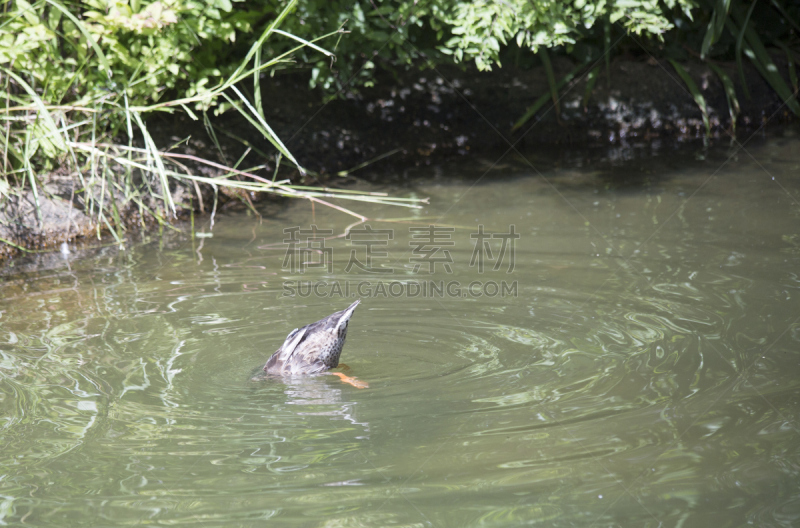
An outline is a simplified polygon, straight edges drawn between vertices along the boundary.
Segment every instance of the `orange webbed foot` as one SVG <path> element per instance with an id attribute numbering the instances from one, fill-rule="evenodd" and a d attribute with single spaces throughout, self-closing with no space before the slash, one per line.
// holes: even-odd
<path id="1" fill-rule="evenodd" d="M 358 378 L 348 376 L 340 372 L 331 372 L 330 374 L 337 376 L 341 379 L 342 382 L 349 384 L 357 388 L 362 389 L 369 388 L 369 384 L 366 382 L 356 379 Z"/>

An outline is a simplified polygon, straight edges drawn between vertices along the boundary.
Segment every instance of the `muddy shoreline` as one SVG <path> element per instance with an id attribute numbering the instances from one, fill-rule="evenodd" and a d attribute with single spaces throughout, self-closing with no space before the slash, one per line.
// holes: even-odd
<path id="1" fill-rule="evenodd" d="M 505 67 L 488 73 L 454 67 L 377 74 L 375 87 L 346 94 L 340 98 L 323 103 L 320 93 L 307 90 L 307 73 L 290 73 L 263 78 L 262 94 L 267 122 L 310 174 L 303 176 L 281 165 L 281 178 L 292 177 L 291 181 L 336 186 L 352 183 L 353 178 L 342 178 L 336 175 L 383 155 L 392 154 L 354 173 L 359 178 L 372 179 L 389 178 L 416 166 L 476 158 L 489 165 L 507 156 L 523 158 L 560 148 L 579 156 L 598 149 L 609 151 L 687 143 L 702 145 L 706 138 L 700 109 L 668 61 L 614 60 L 608 77 L 602 73 L 584 107 L 586 77 L 580 75 L 561 91 L 557 109 L 550 101 L 521 129 L 512 133 L 513 124 L 537 98 L 550 91 L 542 68 L 523 70 Z M 30 192 L 9 200 L 0 212 L 0 239 L 0 261 L 29 250 L 57 250 L 64 241 L 93 238 L 99 229 L 77 199 L 71 178 L 56 173 L 48 177 L 43 192 L 38 196 L 42 217 L 36 217 L 35 198 Z M 182 151 L 225 163 L 238 159 L 246 149 L 241 140 L 253 148 L 244 161 L 244 167 L 266 163 L 261 153 L 275 153 L 270 144 L 232 111 L 214 120 L 223 154 L 219 154 L 200 124 L 182 115 L 156 115 L 147 122 L 161 148 L 190 136 Z M 735 83 L 741 109 L 736 123 L 736 137 L 743 141 L 755 131 L 768 133 L 797 120 L 751 65 L 745 64 L 745 77 L 750 97 L 746 98 L 734 63 L 718 64 Z M 685 63 L 685 67 L 700 88 L 708 105 L 712 141 L 731 142 L 731 122 L 723 85 L 709 67 L 700 63 Z M 174 189 L 180 215 L 188 215 L 191 207 L 200 215 L 201 204 L 189 198 L 192 190 Z M 144 224 L 135 206 L 120 207 L 120 222 L 132 227 Z M 575 67 L 565 58 L 553 62 L 558 79 Z M 221 194 L 221 208 L 241 206 L 241 197 Z M 205 192 L 202 214 L 209 214 L 211 193 Z M 274 159 L 268 159 L 264 177 L 270 177 Z M 787 64 L 774 57 L 782 71 Z"/>

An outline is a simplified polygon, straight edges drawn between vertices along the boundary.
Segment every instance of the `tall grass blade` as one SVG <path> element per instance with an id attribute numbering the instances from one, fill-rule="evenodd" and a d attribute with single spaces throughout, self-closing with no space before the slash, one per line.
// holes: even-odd
<path id="1" fill-rule="evenodd" d="M 702 94 L 694 81 L 685 69 L 678 63 L 672 59 L 668 59 L 675 70 L 684 82 L 699 108 L 701 112 L 703 121 L 706 131 L 706 137 L 710 136 L 711 132 L 709 116 L 706 102 Z"/>
<path id="2" fill-rule="evenodd" d="M 604 33 L 603 37 L 604 57 L 605 66 L 607 82 L 609 89 L 611 85 L 610 72 L 610 63 L 611 41 L 611 36 L 612 26 L 608 17 L 604 18 Z"/>
<path id="3" fill-rule="evenodd" d="M 745 95 L 749 100 L 750 96 L 749 91 L 744 74 L 742 60 L 741 56 L 746 29 L 755 6 L 758 0 L 754 0 L 749 9 L 740 30 L 737 30 L 734 24 L 730 18 L 726 18 L 726 23 L 731 31 L 736 37 L 735 57 L 741 81 Z"/>
<path id="4" fill-rule="evenodd" d="M 708 25 L 701 49 L 701 58 L 705 60 L 712 45 L 718 40 L 725 26 L 725 19 L 727 18 L 730 7 L 730 0 L 717 0 L 715 7 Z"/>
<path id="5" fill-rule="evenodd" d="M 260 76 L 261 72 L 259 68 L 261 64 L 261 47 L 256 52 L 255 57 L 253 78 L 254 90 L 254 105 L 259 114 L 263 118 L 265 118 L 262 102 L 261 93 Z"/>
<path id="6" fill-rule="evenodd" d="M 47 130 L 48 135 L 52 137 L 56 147 L 61 151 L 67 150 L 64 141 L 59 132 L 55 121 L 42 100 L 32 87 L 14 72 L 4 67 L 0 66 L 0 70 L 13 79 L 21 86 L 30 97 L 38 110 L 38 115 L 43 121 Z"/>
<path id="7" fill-rule="evenodd" d="M 239 90 L 234 86 L 230 87 L 237 95 L 251 113 L 252 117 L 237 105 L 224 93 L 223 94 L 234 106 L 255 128 L 259 130 L 265 138 L 269 140 L 278 151 L 284 156 L 293 162 L 298 169 L 305 174 L 305 169 L 301 166 L 281 141 L 271 128 Z"/>
<path id="8" fill-rule="evenodd" d="M 26 171 L 32 190 L 37 217 L 40 227 L 43 227 L 43 220 L 38 192 L 36 179 L 31 162 L 32 152 L 30 152 L 30 127 L 26 131 L 24 154 Z"/>
<path id="9" fill-rule="evenodd" d="M 128 140 L 128 147 L 132 147 L 133 141 L 133 135 L 131 119 L 131 112 L 129 108 L 129 103 L 127 95 L 127 90 L 123 90 L 124 105 L 125 113 L 125 120 L 127 132 Z M 132 186 L 132 174 L 130 168 L 126 168 L 126 186 Z M 130 150 L 129 153 L 130 156 Z"/>
<path id="10" fill-rule="evenodd" d="M 145 140 L 145 144 L 153 157 L 157 172 L 161 182 L 163 200 L 168 210 L 172 211 L 173 216 L 176 216 L 176 209 L 170 192 L 168 179 L 161 155 L 157 148 L 138 112 L 131 112 L 140 129 Z"/>
<path id="11" fill-rule="evenodd" d="M 337 172 L 337 176 L 344 177 L 371 164 L 393 155 L 398 152 L 402 151 L 402 148 L 396 148 L 355 166 L 349 169 Z"/>
<path id="12" fill-rule="evenodd" d="M 16 249 L 26 253 L 31 253 L 34 252 L 30 250 L 20 246 L 6 239 L 2 238 L 0 238 L 0 242 L 4 243 Z"/>
<path id="13" fill-rule="evenodd" d="M 3 174 L 7 175 L 13 165 L 9 157 L 9 154 L 17 158 L 18 164 L 21 158 L 18 154 L 15 156 L 15 150 L 11 143 L 11 130 L 10 124 L 5 127 L 5 134 L 3 138 L 3 164 L 2 168 Z M 7 114 L 9 112 L 10 104 L 10 77 L 7 76 L 5 80 L 5 84 L 3 93 L 5 94 L 5 108 Z"/>
<path id="14" fill-rule="evenodd" d="M 244 59 L 229 78 L 228 82 L 224 83 L 227 85 L 234 83 L 236 78 L 243 72 L 247 65 L 254 56 L 257 51 L 261 49 L 264 43 L 274 31 L 282 22 L 283 20 L 299 1 L 297 0 L 291 0 L 280 14 L 276 18 L 265 30 L 259 38 L 251 47 Z"/>
<path id="15" fill-rule="evenodd" d="M 772 88 L 786 105 L 795 115 L 800 117 L 800 105 L 797 100 L 796 96 L 778 72 L 778 69 L 762 42 L 757 33 L 752 27 L 747 26 L 747 19 L 745 19 L 745 23 L 739 33 L 742 36 L 746 39 L 747 43 L 742 45 L 745 53 L 765 80 L 769 83 Z M 735 29 L 735 24 L 730 19 L 727 23 Z M 749 16 L 752 12 L 752 5 L 747 15 Z M 736 12 L 732 13 L 736 18 Z"/>
<path id="16" fill-rule="evenodd" d="M 124 228 L 124 224 L 123 224 L 117 203 L 117 199 L 113 190 L 114 182 L 112 171 L 107 168 L 106 165 L 105 174 L 108 181 L 109 194 L 111 202 L 111 210 L 118 237 L 116 237 L 121 246 L 123 244 L 119 239 L 123 236 Z"/>
<path id="17" fill-rule="evenodd" d="M 523 115 L 513 126 L 511 130 L 513 132 L 517 130 L 530 120 L 551 97 L 550 93 L 541 96 L 527 109 Z M 561 79 L 556 86 L 556 91 L 559 90 L 574 78 L 577 73 L 585 66 L 583 65 L 579 65 Z"/>
<path id="18" fill-rule="evenodd" d="M 204 125 L 207 133 L 212 140 L 218 152 L 223 160 L 227 163 L 227 160 L 224 152 L 219 142 L 213 126 L 208 117 L 207 112 L 203 111 L 203 117 Z"/>
<path id="19" fill-rule="evenodd" d="M 797 75 L 794 55 L 791 49 L 786 45 L 779 41 L 774 42 L 785 52 L 787 60 L 787 65 L 789 73 L 790 81 L 794 92 L 797 92 L 800 87 L 798 84 L 798 77 Z"/>
<path id="20" fill-rule="evenodd" d="M 585 111 L 587 109 L 589 98 L 590 98 L 599 75 L 600 70 L 600 66 L 597 66 L 590 71 L 587 76 L 586 84 L 581 104 Z"/>
<path id="21" fill-rule="evenodd" d="M 295 40 L 303 44 L 304 46 L 309 47 L 329 57 L 333 57 L 335 54 L 318 46 L 309 41 L 306 40 L 287 32 L 277 29 L 273 29 L 273 32 L 287 37 L 291 39 Z"/>
<path id="22" fill-rule="evenodd" d="M 276 155 L 276 159 L 275 168 L 273 174 L 272 182 L 275 183 L 279 170 L 280 165 L 282 158 L 282 156 L 279 152 L 277 156 Z"/>
<path id="23" fill-rule="evenodd" d="M 90 173 L 91 177 L 89 185 L 84 184 L 84 188 L 90 192 L 84 192 L 85 199 L 89 206 L 89 216 L 91 217 L 93 214 L 95 198 L 92 186 L 96 177 L 97 171 L 95 154 L 92 152 L 89 159 L 90 167 Z M 93 117 L 91 133 L 91 143 L 96 145 L 96 130 L 97 132 L 96 113 Z M 129 142 L 132 141 L 132 133 L 129 137 Z"/>
<path id="24" fill-rule="evenodd" d="M 740 107 L 733 83 L 729 76 L 719 67 L 713 63 L 709 63 L 709 65 L 719 78 L 723 85 L 728 106 L 731 123 L 731 133 L 735 136 L 736 121 L 740 112 Z"/>
<path id="25" fill-rule="evenodd" d="M 100 180 L 101 185 L 98 212 L 98 220 L 96 230 L 98 240 L 101 240 L 101 224 L 104 219 L 105 221 L 105 206 L 106 184 L 106 180 L 104 176 Z M 102 175 L 105 175 L 108 169 L 108 160 L 104 156 L 102 159 L 103 171 Z"/>
<path id="26" fill-rule="evenodd" d="M 117 244 L 120 248 L 124 248 L 124 243 L 120 236 L 114 229 L 108 221 L 106 217 L 103 215 L 102 220 L 105 225 L 114 238 Z"/>
<path id="27" fill-rule="evenodd" d="M 559 89 L 556 81 L 555 76 L 549 56 L 545 48 L 541 48 L 540 51 L 541 57 L 552 99 L 557 116 L 560 120 L 560 109 L 558 93 Z"/>

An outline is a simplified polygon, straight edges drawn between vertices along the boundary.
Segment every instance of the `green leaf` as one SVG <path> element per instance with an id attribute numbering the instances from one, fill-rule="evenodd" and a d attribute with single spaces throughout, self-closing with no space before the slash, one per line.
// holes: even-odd
<path id="1" fill-rule="evenodd" d="M 747 25 L 752 9 L 752 5 L 739 33 L 739 41 L 744 37 L 748 43 L 741 45 L 748 57 L 762 76 L 770 85 L 786 105 L 796 116 L 800 116 L 800 108 L 796 96 L 780 75 L 778 69 L 755 30 Z M 735 30 L 735 25 L 730 19 L 726 23 Z M 737 17 L 735 10 L 732 16 Z M 740 44 L 737 40 L 737 49 Z"/>
<path id="2" fill-rule="evenodd" d="M 38 25 L 40 22 L 39 18 L 35 10 L 31 4 L 25 0 L 16 0 L 17 11 L 29 24 L 34 25 Z"/>
<path id="3" fill-rule="evenodd" d="M 716 73 L 723 85 L 728 106 L 731 123 L 731 130 L 735 136 L 736 121 L 740 112 L 740 108 L 733 83 L 729 76 L 720 68 L 716 65 L 712 63 L 709 63 L 710 68 Z"/>
<path id="4" fill-rule="evenodd" d="M 757 2 L 754 1 L 749 9 L 742 25 L 741 30 L 737 30 L 735 25 L 730 18 L 726 18 L 726 23 L 731 31 L 731 33 L 737 36 L 735 51 L 735 56 L 741 81 L 746 96 L 749 100 L 750 96 L 749 91 L 744 74 L 741 56 L 745 32 L 754 8 Z"/>
<path id="5" fill-rule="evenodd" d="M 677 73 L 681 77 L 702 113 L 702 118 L 706 131 L 706 135 L 710 137 L 710 123 L 707 106 L 705 99 L 694 81 L 685 69 L 678 63 L 672 59 L 668 59 Z"/>
<path id="6" fill-rule="evenodd" d="M 717 0 L 715 8 L 710 19 L 701 49 L 701 58 L 705 59 L 711 47 L 720 37 L 725 25 L 725 19 L 727 18 L 730 7 L 730 0 Z"/>

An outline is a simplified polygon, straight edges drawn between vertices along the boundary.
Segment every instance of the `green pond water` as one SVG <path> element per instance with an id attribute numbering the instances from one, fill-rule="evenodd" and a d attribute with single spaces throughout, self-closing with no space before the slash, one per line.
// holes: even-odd
<path id="1" fill-rule="evenodd" d="M 735 149 L 724 146 L 650 152 L 629 149 L 557 157 L 532 156 L 535 170 L 512 158 L 417 169 L 408 182 L 358 187 L 404 197 L 430 197 L 430 205 L 415 210 L 339 201 L 371 219 L 365 225 L 340 212 L 303 202 L 263 205 L 264 219 L 242 212 L 219 212 L 212 230 L 208 217 L 197 219 L 197 233 L 131 233 L 125 250 L 109 247 L 17 260 L 0 275 L 0 526 L 264 526 L 333 527 L 372 526 L 799 526 L 800 515 L 800 139 L 788 134 Z M 370 385 L 360 390 L 331 375 L 256 382 L 249 379 L 292 330 L 348 306 L 357 297 L 362 301 L 351 321 L 342 360 L 349 374 Z"/>

